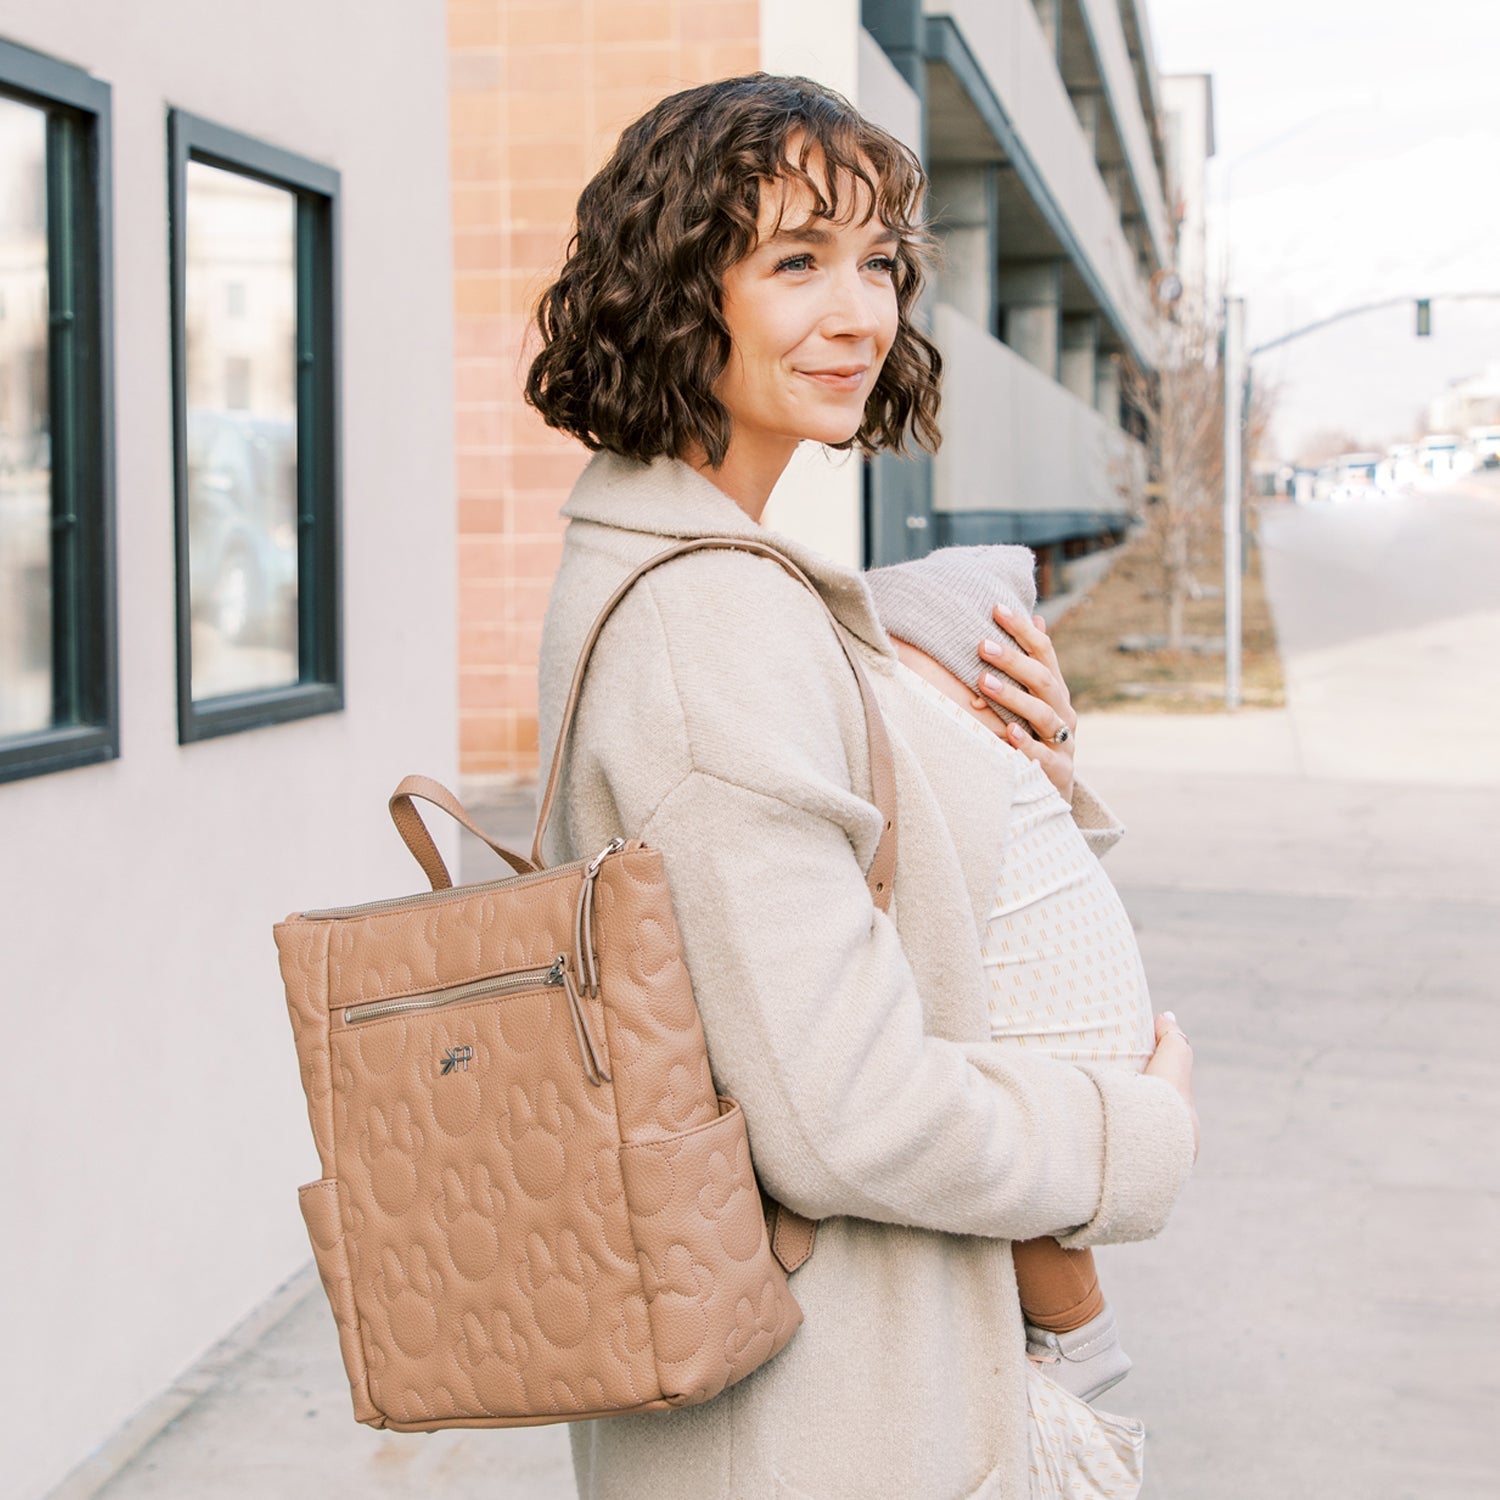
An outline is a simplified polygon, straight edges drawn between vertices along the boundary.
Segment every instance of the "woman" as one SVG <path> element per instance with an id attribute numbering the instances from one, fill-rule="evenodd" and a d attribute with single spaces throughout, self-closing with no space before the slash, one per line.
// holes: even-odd
<path id="1" fill-rule="evenodd" d="M 653 571 L 616 607 L 589 666 L 546 858 L 573 859 L 624 832 L 661 848 L 718 1085 L 742 1104 L 765 1190 L 820 1225 L 816 1253 L 792 1280 L 806 1320 L 784 1352 L 705 1406 L 578 1425 L 572 1435 L 580 1495 L 596 1500 L 883 1496 L 936 1500 L 1027 1495 L 1026 1358 L 1009 1242 L 1054 1234 L 1068 1247 L 1149 1237 L 1162 1226 L 1196 1152 L 1186 1045 L 1166 1037 L 1145 1076 L 1092 1070 L 990 1044 L 976 927 L 1005 825 L 1006 797 L 972 795 L 993 773 L 962 724 L 914 709 L 864 579 L 758 524 L 767 497 L 799 442 L 899 448 L 907 434 L 935 443 L 937 354 L 908 320 L 921 286 L 920 170 L 907 152 L 820 85 L 759 76 L 712 84 L 665 100 L 624 133 L 615 155 L 583 192 L 571 256 L 539 312 L 543 344 L 527 392 L 545 418 L 597 451 L 563 511 L 571 520 L 543 632 L 540 673 L 544 775 L 579 646 L 600 605 L 631 568 L 680 537 L 737 534 L 770 542 L 808 573 L 858 651 L 883 707 L 895 755 L 900 826 L 890 916 L 876 910 L 863 876 L 879 838 L 860 695 L 822 608 L 774 561 L 731 551 L 697 551 Z M 1064 717 L 1066 697 L 1034 710 Z"/>

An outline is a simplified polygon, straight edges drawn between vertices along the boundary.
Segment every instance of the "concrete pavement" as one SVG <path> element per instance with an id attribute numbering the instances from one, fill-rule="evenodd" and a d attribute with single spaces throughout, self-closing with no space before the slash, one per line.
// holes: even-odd
<path id="1" fill-rule="evenodd" d="M 1500 833 L 1500 702 L 1491 647 L 1500 540 L 1483 495 L 1275 513 L 1264 530 L 1269 585 L 1287 663 L 1288 709 L 1229 717 L 1095 716 L 1080 726 L 1080 765 L 1132 829 L 1108 862 L 1138 928 L 1158 1007 L 1173 1007 L 1194 1041 L 1205 1145 L 1193 1183 L 1159 1241 L 1103 1252 L 1102 1271 L 1138 1368 L 1104 1403 L 1146 1419 L 1151 1500 L 1434 1500 L 1500 1493 L 1489 1430 L 1500 1395 L 1493 1352 L 1500 1330 L 1500 1177 L 1492 1150 L 1500 1098 L 1500 887 L 1493 848 Z M 271 1331 L 231 1355 L 175 1421 L 98 1493 L 109 1500 L 353 1497 L 560 1500 L 571 1494 L 562 1429 L 385 1436 L 352 1424 L 328 1311 L 314 1286 Z"/>
<path id="2" fill-rule="evenodd" d="M 1287 672 L 1285 712 L 1198 719 L 1095 718 L 1080 733 L 1080 755 L 1132 831 L 1109 861 L 1136 924 L 1158 1005 L 1171 1005 L 1194 1040 L 1204 1146 L 1194 1181 L 1158 1242 L 1106 1251 L 1102 1268 L 1139 1364 L 1117 1401 L 1149 1422 L 1148 1493 L 1156 1500 L 1262 1500 L 1266 1496 L 1418 1500 L 1500 1493 L 1500 1465 L 1489 1440 L 1500 1393 L 1493 1348 L 1500 1331 L 1500 1178 L 1492 1148 L 1500 1105 L 1500 698 L 1495 654 L 1500 543 L 1500 486 L 1489 494 L 1271 512 L 1263 528 L 1267 579 Z"/>

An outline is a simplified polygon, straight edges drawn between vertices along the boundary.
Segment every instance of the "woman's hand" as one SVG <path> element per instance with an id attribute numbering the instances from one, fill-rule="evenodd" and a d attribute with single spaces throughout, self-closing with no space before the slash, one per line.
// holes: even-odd
<path id="1" fill-rule="evenodd" d="M 1192 1090 L 1192 1050 L 1185 1034 L 1178 1025 L 1174 1014 L 1169 1011 L 1155 1016 L 1156 1048 L 1144 1071 L 1149 1075 L 1164 1078 L 1181 1094 L 1191 1113 L 1194 1137 L 1194 1161 L 1197 1157 L 1200 1139 L 1200 1125 Z"/>
<path id="2" fill-rule="evenodd" d="M 1020 724 L 1008 724 L 1002 737 L 1040 765 L 1065 800 L 1071 799 L 1074 777 L 1076 714 L 1042 616 L 1027 617 L 995 606 L 994 620 L 1014 639 L 1020 649 L 1003 641 L 985 640 L 979 647 L 979 656 L 1015 681 L 988 672 L 981 675 L 978 692 L 1022 718 L 1035 735 Z"/>

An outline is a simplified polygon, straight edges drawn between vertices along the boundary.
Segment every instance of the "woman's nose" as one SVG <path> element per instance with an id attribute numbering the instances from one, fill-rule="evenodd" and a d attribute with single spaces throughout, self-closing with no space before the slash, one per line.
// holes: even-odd
<path id="1" fill-rule="evenodd" d="M 824 333 L 829 336 L 865 338 L 874 337 L 879 331 L 880 323 L 875 302 L 875 293 L 867 287 L 857 270 L 853 270 L 836 278 L 831 288 L 832 300 L 824 320 Z"/>

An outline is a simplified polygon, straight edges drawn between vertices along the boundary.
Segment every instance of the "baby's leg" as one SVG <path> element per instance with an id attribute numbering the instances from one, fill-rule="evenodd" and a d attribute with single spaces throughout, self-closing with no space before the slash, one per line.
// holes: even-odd
<path id="1" fill-rule="evenodd" d="M 1098 1315 L 1104 1309 L 1104 1300 L 1090 1249 L 1066 1250 L 1051 1236 L 1013 1244 L 1013 1255 L 1020 1302 L 1028 1322 L 1053 1333 L 1073 1332 Z"/>
<path id="2" fill-rule="evenodd" d="M 1019 1298 L 1026 1326 L 1027 1354 L 1056 1383 L 1087 1402 L 1109 1389 L 1128 1373 L 1132 1363 L 1121 1347 L 1115 1318 L 1102 1296 L 1090 1250 L 1065 1250 L 1050 1236 L 1012 1244 Z"/>

